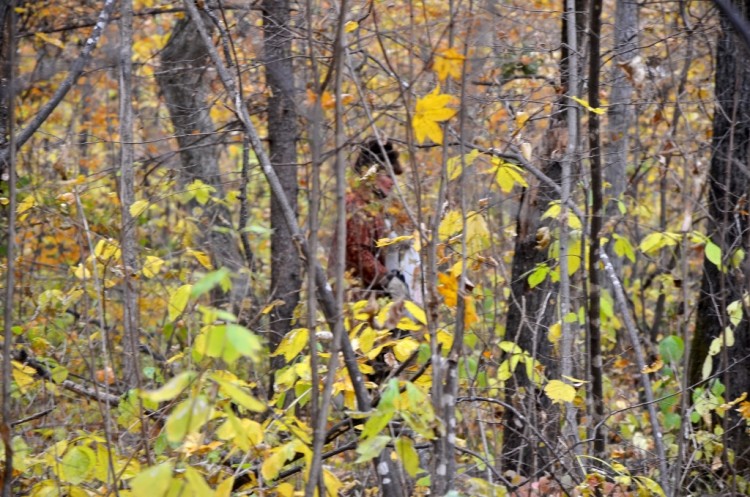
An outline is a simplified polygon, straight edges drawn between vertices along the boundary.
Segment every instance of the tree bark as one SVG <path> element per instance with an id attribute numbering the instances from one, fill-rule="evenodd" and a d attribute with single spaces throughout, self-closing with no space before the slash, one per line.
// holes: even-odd
<path id="1" fill-rule="evenodd" d="M 750 162 L 750 54 L 747 48 L 742 46 L 726 19 L 722 15 L 716 58 L 715 90 L 716 94 L 716 108 L 714 114 L 712 154 L 709 176 L 708 208 L 709 212 L 708 235 L 721 249 L 724 272 L 707 259 L 704 260 L 701 293 L 698 301 L 695 332 L 691 348 L 689 375 L 692 385 L 706 379 L 702 373 L 712 339 L 720 336 L 724 329 L 731 326 L 727 313 L 727 305 L 742 298 L 750 288 L 750 259 L 747 254 L 750 249 L 750 226 L 746 204 L 750 183 L 747 170 Z M 741 320 L 734 328 L 734 346 L 724 344 L 722 352 L 712 358 L 711 374 L 719 373 L 718 379 L 726 386 L 725 398 L 729 401 L 736 399 L 744 392 L 750 392 L 747 358 L 750 354 L 750 324 L 747 305 L 743 304 L 744 312 Z M 750 440 L 746 428 L 746 422 L 734 408 L 726 410 L 725 443 L 735 451 L 735 470 L 746 474 L 750 469 Z M 746 20 L 750 11 L 750 1 L 745 0 L 734 3 Z M 744 260 L 738 269 L 731 263 L 732 257 L 740 248 L 745 251 Z"/>
<path id="2" fill-rule="evenodd" d="M 613 199 L 606 206 L 608 217 L 619 216 L 618 200 L 621 200 L 627 184 L 627 164 L 629 149 L 629 128 L 632 122 L 633 111 L 632 106 L 633 86 L 622 67 L 615 67 L 612 71 L 612 84 L 607 111 L 607 136 L 604 168 L 603 172 L 605 181 L 611 185 L 607 196 Z M 616 63 L 621 66 L 626 66 L 638 53 L 638 4 L 636 0 L 617 0 L 614 28 Z"/>
<path id="3" fill-rule="evenodd" d="M 219 168 L 214 124 L 210 116 L 210 107 L 206 101 L 207 82 L 205 75 L 208 52 L 190 19 L 184 18 L 177 22 L 162 53 L 162 67 L 156 78 L 170 113 L 180 151 L 180 178 L 183 185 L 198 179 L 215 189 L 214 196 L 223 197 L 222 177 Z M 202 243 L 217 267 L 228 267 L 232 273 L 232 290 L 228 296 L 216 296 L 217 304 L 225 303 L 228 299 L 234 312 L 240 312 L 244 298 L 249 295 L 249 276 L 238 247 L 229 210 L 224 206 L 210 200 L 205 206 L 201 206 L 200 229 L 203 234 Z M 209 31 L 213 24 L 204 17 L 204 24 Z"/>
<path id="4" fill-rule="evenodd" d="M 122 380 L 130 387 L 140 387 L 138 352 L 138 318 L 137 291 L 135 283 L 135 275 L 138 270 L 137 263 L 137 250 L 135 226 L 129 208 L 135 201 L 135 180 L 133 167 L 134 157 L 133 133 L 132 74 L 133 2 L 125 0 L 121 2 L 120 37 L 120 143 L 120 165 L 119 194 L 121 206 L 121 239 L 120 243 L 125 275 L 123 285 L 124 294 L 123 317 L 123 332 L 122 343 L 124 351 Z"/>
<path id="5" fill-rule="evenodd" d="M 549 379 L 559 376 L 560 363 L 547 336 L 548 327 L 555 322 L 558 303 L 558 285 L 548 278 L 536 287 L 530 288 L 527 277 L 538 265 L 549 261 L 548 250 L 536 237 L 554 228 L 540 217 L 551 201 L 560 200 L 559 194 L 562 176 L 562 162 L 568 146 L 568 120 L 561 101 L 557 104 L 541 148 L 541 172 L 553 181 L 557 189 L 536 179 L 530 182 L 522 198 L 517 219 L 515 251 L 512 266 L 511 295 L 506 322 L 506 339 L 513 341 L 542 364 Z M 541 390 L 536 388 L 523 371 L 523 367 L 519 367 L 511 379 L 507 382 L 510 402 L 525 416 L 525 421 L 520 419 L 510 410 L 505 410 L 503 422 L 505 427 L 502 456 L 502 468 L 529 475 L 546 462 L 555 459 L 555 447 L 548 444 L 556 442 L 560 434 L 558 419 L 559 410 Z M 568 24 L 565 15 L 561 24 L 562 52 L 560 66 L 562 91 L 566 91 L 570 78 L 570 53 L 568 49 Z M 580 46 L 583 33 L 581 28 L 586 8 L 583 0 L 575 0 L 577 39 L 574 46 Z M 566 10 L 566 1 L 561 0 L 562 9 Z M 538 433 L 544 434 L 544 440 L 539 440 Z M 537 429 L 529 429 L 532 423 Z"/>
<path id="6" fill-rule="evenodd" d="M 267 115 L 268 123 L 269 155 L 290 206 L 296 215 L 298 202 L 297 159 L 298 119 L 294 99 L 295 90 L 293 60 L 291 54 L 293 32 L 290 26 L 290 0 L 263 0 L 264 59 L 266 82 L 270 90 Z M 294 310 L 298 303 L 301 284 L 301 264 L 290 232 L 286 225 L 281 207 L 277 198 L 272 196 L 271 205 L 271 282 L 274 300 L 278 299 L 285 302 L 274 308 L 270 315 L 271 320 L 268 341 L 270 349 L 274 350 L 290 329 Z"/>

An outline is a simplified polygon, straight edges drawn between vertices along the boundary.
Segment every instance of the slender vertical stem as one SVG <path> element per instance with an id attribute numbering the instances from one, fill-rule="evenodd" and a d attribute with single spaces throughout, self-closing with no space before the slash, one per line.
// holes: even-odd
<path id="1" fill-rule="evenodd" d="M 593 405 L 593 454 L 595 458 L 603 458 L 605 454 L 605 442 L 603 434 L 604 424 L 599 422 L 604 418 L 602 357 L 601 351 L 600 308 L 600 273 L 599 269 L 600 247 L 599 235 L 602 227 L 603 207 L 603 194 L 600 125 L 599 114 L 590 111 L 588 118 L 588 132 L 591 182 L 590 186 L 592 202 L 589 239 L 589 273 L 588 335 L 590 355 L 591 392 Z M 589 80 L 588 91 L 589 105 L 594 108 L 599 108 L 599 88 L 601 59 L 600 54 L 600 45 L 602 0 L 591 0 L 590 7 L 589 53 Z"/>
<path id="2" fill-rule="evenodd" d="M 573 370 L 573 347 L 575 339 L 567 316 L 570 312 L 570 281 L 568 271 L 569 241 L 568 220 L 569 210 L 568 205 L 571 200 L 571 181 L 572 167 L 576 159 L 578 140 L 578 117 L 577 106 L 572 98 L 577 96 L 579 80 L 578 28 L 576 6 L 576 0 L 566 0 L 565 12 L 567 32 L 568 65 L 567 84 L 567 124 L 568 140 L 566 150 L 561 165 L 561 204 L 559 244 L 560 292 L 561 344 L 560 350 L 561 360 L 561 375 L 572 376 Z M 576 411 L 571 402 L 565 406 L 566 419 L 563 432 L 568 439 L 567 443 L 574 444 L 576 440 Z"/>
<path id="3" fill-rule="evenodd" d="M 15 1 L 13 0 L 6 18 L 7 26 L 0 26 L 0 30 L 7 30 L 8 41 L 5 46 L 7 53 L 5 58 L 8 68 L 2 68 L 2 72 L 8 75 L 7 88 L 7 128 L 9 132 L 9 153 L 5 168 L 8 174 L 9 203 L 8 208 L 7 261 L 4 303 L 4 329 L 2 381 L 2 421 L 0 437 L 4 446 L 5 457 L 3 477 L 2 497 L 11 497 L 12 493 L 13 458 L 12 439 L 10 386 L 11 382 L 12 313 L 14 297 L 15 249 L 16 195 L 16 148 L 14 127 L 15 101 L 15 52 L 16 48 L 15 39 Z"/>

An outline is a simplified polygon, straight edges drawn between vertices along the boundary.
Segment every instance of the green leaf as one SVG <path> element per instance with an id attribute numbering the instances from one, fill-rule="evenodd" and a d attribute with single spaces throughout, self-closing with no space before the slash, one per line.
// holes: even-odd
<path id="1" fill-rule="evenodd" d="M 403 465 L 407 472 L 412 478 L 416 476 L 420 469 L 419 464 L 419 457 L 414 447 L 413 442 L 411 439 L 402 436 L 396 440 L 395 445 L 396 452 Z"/>
<path id="2" fill-rule="evenodd" d="M 549 273 L 551 269 L 546 264 L 542 263 L 537 265 L 533 272 L 529 275 L 528 280 L 529 287 L 533 289 L 544 281 Z"/>
<path id="3" fill-rule="evenodd" d="M 227 341 L 233 345 L 239 352 L 243 356 L 248 357 L 255 362 L 259 362 L 261 358 L 260 354 L 263 350 L 261 339 L 255 334 L 243 326 L 235 324 L 226 324 L 226 335 Z"/>
<path id="4" fill-rule="evenodd" d="M 185 371 L 172 378 L 164 385 L 158 389 L 153 391 L 146 391 L 141 393 L 141 398 L 155 402 L 162 402 L 171 400 L 175 398 L 186 389 L 195 378 L 196 374 L 191 371 Z"/>
<path id="5" fill-rule="evenodd" d="M 741 320 L 743 315 L 742 302 L 741 300 L 737 300 L 730 303 L 727 307 L 727 312 L 729 316 L 731 322 L 733 326 L 737 326 Z"/>
<path id="6" fill-rule="evenodd" d="M 722 252 L 720 247 L 712 242 L 706 242 L 705 251 L 705 255 L 708 260 L 721 269 L 722 267 Z"/>
<path id="7" fill-rule="evenodd" d="M 94 452 L 91 448 L 84 446 L 75 446 L 67 451 L 61 461 L 61 472 L 60 477 L 62 481 L 75 485 L 85 481 L 96 465 L 96 456 Z"/>
<path id="8" fill-rule="evenodd" d="M 709 378 L 711 374 L 713 366 L 713 360 L 711 355 L 707 355 L 702 368 L 702 380 L 705 380 Z"/>
<path id="9" fill-rule="evenodd" d="M 369 461 L 380 455 L 386 446 L 391 440 L 391 436 L 380 435 L 368 439 L 361 442 L 356 449 L 359 456 L 355 463 L 361 463 Z"/>
<path id="10" fill-rule="evenodd" d="M 139 473 L 130 483 L 132 491 L 132 495 L 137 496 L 161 497 L 165 496 L 171 484 L 173 464 L 170 460 L 159 465 L 148 468 Z"/>
<path id="11" fill-rule="evenodd" d="M 229 397 L 235 402 L 241 406 L 253 412 L 265 412 L 267 408 L 265 404 L 253 396 L 247 393 L 238 386 L 233 384 L 214 375 L 213 374 L 212 380 L 219 384 L 221 391 Z"/>
<path id="12" fill-rule="evenodd" d="M 615 241 L 614 246 L 614 250 L 616 254 L 620 257 L 625 257 L 633 263 L 635 263 L 635 253 L 633 248 L 630 242 L 627 238 L 620 236 L 616 234 L 612 234 L 613 238 Z"/>
<path id="13" fill-rule="evenodd" d="M 203 295 L 209 292 L 217 285 L 222 284 L 225 280 L 230 279 L 230 269 L 223 267 L 215 271 L 210 272 L 203 277 L 196 283 L 192 286 L 191 296 L 195 298 Z"/>
<path id="14" fill-rule="evenodd" d="M 201 395 L 187 399 L 179 404 L 170 414 L 166 422 L 166 432 L 168 440 L 173 443 L 180 443 L 188 435 L 200 429 L 209 419 L 213 409 L 207 397 Z"/>
<path id="15" fill-rule="evenodd" d="M 665 362 L 675 364 L 679 362 L 684 352 L 684 343 L 681 337 L 673 335 L 670 335 L 661 340 L 659 344 L 659 352 L 662 358 Z"/>

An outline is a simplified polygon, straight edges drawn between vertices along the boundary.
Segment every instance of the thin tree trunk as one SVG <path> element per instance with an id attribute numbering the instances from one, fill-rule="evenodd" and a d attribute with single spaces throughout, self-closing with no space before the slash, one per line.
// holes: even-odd
<path id="1" fill-rule="evenodd" d="M 603 434 L 604 409 L 603 398 L 603 380 L 600 319 L 600 276 L 599 263 L 601 246 L 600 241 L 603 213 L 603 186 L 600 129 L 599 115 L 590 111 L 588 118 L 589 149 L 591 174 L 591 183 L 590 188 L 592 201 L 589 240 L 590 245 L 589 254 L 588 338 L 589 342 L 591 384 L 591 399 L 593 406 L 593 458 L 605 458 L 605 442 Z M 594 108 L 600 108 L 599 94 L 600 87 L 599 80 L 601 63 L 600 48 L 602 0 L 591 0 L 590 10 L 589 51 L 589 105 Z"/>
<path id="2" fill-rule="evenodd" d="M 603 172 L 604 179 L 611 185 L 607 196 L 613 199 L 606 207 L 608 217 L 620 215 L 618 201 L 621 200 L 627 185 L 627 165 L 629 149 L 629 135 L 628 131 L 633 119 L 633 111 L 632 102 L 633 86 L 624 69 L 638 54 L 638 2 L 634 0 L 618 0 L 616 6 L 614 29 L 615 45 L 613 50 L 616 56 L 615 60 L 618 66 L 612 69 L 612 84 L 607 111 L 607 135 L 605 161 Z M 613 263 L 620 265 L 616 258 Z"/>
<path id="3" fill-rule="evenodd" d="M 132 0 L 122 0 L 120 6 L 121 15 L 120 24 L 120 117 L 120 173 L 119 184 L 121 211 L 121 250 L 125 273 L 123 286 L 124 296 L 123 336 L 122 341 L 124 350 L 122 379 L 127 386 L 140 387 L 138 352 L 138 320 L 137 291 L 135 285 L 135 275 L 137 271 L 137 250 L 134 221 L 128 208 L 135 202 L 133 161 L 134 157 L 133 134 L 132 81 L 132 54 L 133 20 Z"/>
<path id="4" fill-rule="evenodd" d="M 162 67 L 156 78 L 169 110 L 180 150 L 181 168 L 181 183 L 186 185 L 198 179 L 215 189 L 213 195 L 222 198 L 224 189 L 218 163 L 218 148 L 216 144 L 215 130 L 206 96 L 205 65 L 208 59 L 205 44 L 198 40 L 196 27 L 187 16 L 177 22 L 162 53 Z M 233 231 L 230 211 L 224 206 L 210 200 L 208 204 L 201 206 L 200 229 L 203 234 L 202 243 L 218 267 L 228 267 L 233 273 L 233 285 L 229 298 L 233 311 L 238 312 L 242 309 L 242 301 L 249 293 L 249 277 Z M 207 29 L 211 29 L 213 23 L 202 19 Z M 226 297 L 218 296 L 217 300 L 220 304 Z"/>
<path id="5" fill-rule="evenodd" d="M 3 44 L 0 48 L 0 56 L 2 60 L 3 92 L 2 97 L 5 97 L 0 104 L 3 109 L 2 115 L 4 128 L 9 131 L 8 144 L 9 153 L 8 160 L 1 163 L 8 176 L 8 194 L 9 202 L 8 209 L 6 257 L 7 262 L 4 295 L 2 369 L 2 419 L 0 425 L 0 439 L 4 447 L 4 455 L 2 491 L 2 497 L 12 497 L 13 464 L 11 394 L 11 351 L 13 339 L 12 325 L 15 282 L 15 234 L 16 208 L 16 172 L 15 167 L 16 149 L 14 127 L 14 83 L 15 53 L 16 49 L 15 38 L 15 2 L 10 2 L 10 6 L 7 10 L 3 8 L 3 22 L 0 27 Z"/>
<path id="6" fill-rule="evenodd" d="M 268 124 L 269 155 L 290 206 L 296 216 L 298 191 L 297 170 L 297 152 L 296 148 L 298 136 L 297 115 L 294 98 L 295 94 L 295 81 L 292 54 L 292 31 L 290 23 L 290 0 L 264 0 L 262 4 L 263 12 L 264 58 L 266 81 L 270 91 L 267 114 Z M 286 226 L 279 200 L 272 196 L 271 205 L 271 282 L 274 300 L 279 299 L 284 303 L 272 309 L 268 341 L 270 349 L 274 350 L 291 327 L 292 316 L 299 301 L 299 293 L 301 286 L 301 264 L 289 230 Z"/>

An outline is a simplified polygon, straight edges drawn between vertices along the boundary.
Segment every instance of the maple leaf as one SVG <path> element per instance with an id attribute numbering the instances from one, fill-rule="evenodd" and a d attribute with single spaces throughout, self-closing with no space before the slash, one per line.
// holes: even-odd
<path id="1" fill-rule="evenodd" d="M 453 48 L 448 48 L 442 50 L 436 54 L 434 59 L 433 68 L 438 75 L 439 80 L 443 81 L 449 76 L 458 81 L 461 77 L 465 56 L 459 53 Z"/>
<path id="2" fill-rule="evenodd" d="M 457 307 L 458 299 L 458 284 L 459 278 L 443 273 L 438 273 L 438 293 L 443 296 L 446 306 L 453 308 Z M 468 328 L 479 320 L 476 311 L 474 299 L 471 295 L 464 295 L 464 326 Z"/>
<path id="3" fill-rule="evenodd" d="M 433 142 L 441 144 L 443 141 L 443 131 L 438 123 L 446 121 L 454 116 L 458 110 L 448 108 L 445 106 L 455 101 L 454 97 L 450 95 L 440 93 L 440 88 L 438 85 L 433 91 L 417 101 L 415 114 L 412 119 L 412 124 L 418 143 L 424 143 L 426 138 L 430 138 Z"/>

